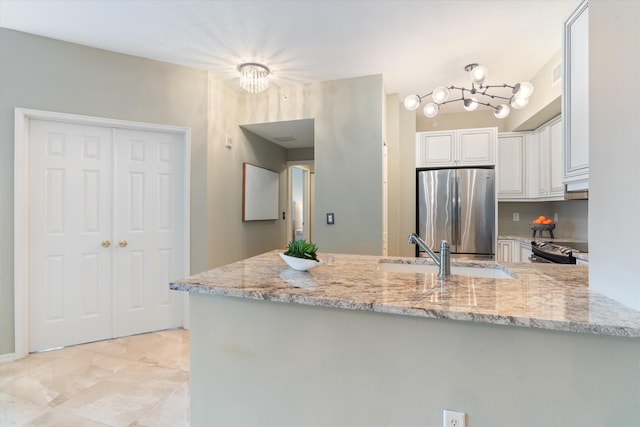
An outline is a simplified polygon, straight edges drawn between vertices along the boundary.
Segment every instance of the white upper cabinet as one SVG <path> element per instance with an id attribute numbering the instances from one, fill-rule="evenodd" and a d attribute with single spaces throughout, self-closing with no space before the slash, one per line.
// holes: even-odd
<path id="1" fill-rule="evenodd" d="M 564 200 L 562 118 L 558 116 L 532 132 L 522 132 L 500 133 L 498 137 L 498 159 L 496 167 L 497 172 L 498 200 L 536 201 L 543 200 Z"/>
<path id="2" fill-rule="evenodd" d="M 477 129 L 468 129 L 432 132 L 419 132 L 416 136 L 416 167 L 469 166 L 494 165 L 497 136 L 497 128 L 481 128 Z"/>
<path id="3" fill-rule="evenodd" d="M 499 200 L 514 199 L 522 199 L 527 197 L 527 175 L 526 134 L 522 132 L 511 132 L 509 133 L 500 133 L 498 137 L 498 174 L 497 186 L 498 196 Z"/>
<path id="4" fill-rule="evenodd" d="M 563 157 L 562 120 L 559 116 L 534 131 L 530 142 L 537 144 L 538 154 L 538 183 L 537 192 L 530 195 L 537 198 L 557 199 L 561 201 L 564 197 L 564 190 L 562 162 Z"/>
<path id="5" fill-rule="evenodd" d="M 569 185 L 569 189 L 576 190 L 588 188 L 589 166 L 589 43 L 588 2 L 584 0 L 565 22 L 563 43 L 564 55 L 563 102 L 564 132 L 564 171 L 563 181 Z"/>

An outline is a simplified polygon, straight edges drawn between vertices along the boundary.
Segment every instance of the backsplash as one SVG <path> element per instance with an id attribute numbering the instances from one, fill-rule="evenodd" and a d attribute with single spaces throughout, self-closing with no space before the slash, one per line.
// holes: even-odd
<path id="1" fill-rule="evenodd" d="M 543 214 L 553 220 L 555 212 L 559 215 L 554 232 L 555 237 L 563 237 L 584 240 L 588 240 L 588 200 L 569 200 L 567 201 L 543 202 L 498 202 L 498 235 L 532 235 L 531 221 Z M 513 221 L 513 213 L 519 213 L 520 221 Z"/>

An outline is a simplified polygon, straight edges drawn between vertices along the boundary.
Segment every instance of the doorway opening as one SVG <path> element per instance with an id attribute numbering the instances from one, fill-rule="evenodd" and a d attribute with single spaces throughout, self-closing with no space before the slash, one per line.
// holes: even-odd
<path id="1" fill-rule="evenodd" d="M 295 161 L 293 162 L 288 162 L 288 181 L 287 218 L 288 218 L 286 230 L 286 241 L 299 240 L 313 241 L 313 202 L 314 172 L 313 161 Z"/>

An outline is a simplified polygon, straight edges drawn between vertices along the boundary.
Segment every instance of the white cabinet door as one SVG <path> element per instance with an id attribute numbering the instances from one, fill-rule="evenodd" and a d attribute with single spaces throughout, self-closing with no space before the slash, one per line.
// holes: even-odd
<path id="1" fill-rule="evenodd" d="M 526 198 L 528 193 L 527 189 L 526 146 L 526 134 L 521 132 L 515 132 L 513 133 L 501 133 L 498 137 L 498 151 L 497 172 L 498 176 L 497 183 L 499 200 L 518 199 Z"/>
<path id="2" fill-rule="evenodd" d="M 564 140 L 564 182 L 588 182 L 589 170 L 589 45 L 588 2 L 584 0 L 577 8 L 565 23 L 564 32 L 564 69 L 563 92 Z"/>
<path id="3" fill-rule="evenodd" d="M 564 197 L 563 164 L 563 123 L 562 118 L 552 120 L 549 125 L 549 143 L 549 171 L 548 175 L 549 181 L 549 196 L 559 196 Z"/>
<path id="4" fill-rule="evenodd" d="M 498 239 L 497 246 L 498 244 L 497 259 L 498 262 L 504 262 L 509 263 L 514 262 L 514 241 L 510 239 Z"/>
<path id="5" fill-rule="evenodd" d="M 519 241 L 518 244 L 518 254 L 519 252 L 518 261 L 516 262 L 525 263 L 529 263 L 531 262 L 530 258 L 532 249 L 531 248 L 531 244 Z"/>
<path id="6" fill-rule="evenodd" d="M 444 132 L 422 132 L 417 134 L 416 149 L 416 167 L 445 166 L 454 164 L 456 159 L 456 131 L 446 131 Z"/>
<path id="7" fill-rule="evenodd" d="M 530 157 L 528 163 L 529 168 L 536 172 L 530 177 L 533 185 L 529 188 L 529 198 L 537 200 L 562 200 L 564 197 L 564 189 L 562 165 L 563 153 L 562 128 L 562 118 L 558 116 L 530 133 L 529 136 L 531 146 L 529 152 Z"/>
<path id="8" fill-rule="evenodd" d="M 420 168 L 427 167 L 471 166 L 494 165 L 497 136 L 497 128 L 481 128 L 477 129 L 469 129 L 433 132 L 421 132 L 416 134 L 416 167 Z"/>
<path id="9" fill-rule="evenodd" d="M 491 165 L 495 164 L 495 157 L 494 153 L 496 149 L 497 133 L 496 128 L 483 128 L 479 129 L 464 129 L 458 131 L 458 142 L 459 152 L 457 161 L 461 165 Z"/>

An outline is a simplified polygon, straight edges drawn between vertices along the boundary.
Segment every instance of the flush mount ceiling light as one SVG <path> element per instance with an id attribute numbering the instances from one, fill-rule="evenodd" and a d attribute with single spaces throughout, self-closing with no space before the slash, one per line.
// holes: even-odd
<path id="1" fill-rule="evenodd" d="M 424 108 L 423 112 L 426 117 L 433 118 L 438 114 L 442 105 L 454 102 L 462 102 L 466 111 L 474 111 L 478 105 L 484 105 L 493 108 L 495 117 L 501 119 L 507 117 L 510 111 L 509 105 L 515 109 L 524 108 L 528 103 L 534 88 L 532 84 L 528 82 L 517 83 L 513 86 L 508 84 L 494 85 L 484 85 L 489 71 L 485 66 L 474 63 L 466 66 L 465 71 L 469 73 L 471 81 L 471 88 L 451 86 L 438 86 L 431 92 L 423 96 L 415 95 L 410 95 L 405 98 L 404 105 L 407 110 L 413 111 L 417 109 L 424 98 L 431 96 L 433 102 L 428 103 Z M 512 90 L 510 96 L 504 96 L 488 92 L 497 88 L 508 88 Z M 452 91 L 460 91 L 460 97 L 455 99 L 449 99 Z M 495 99 L 508 101 L 508 106 L 506 102 L 494 105 Z"/>
<path id="2" fill-rule="evenodd" d="M 268 82 L 270 71 L 267 66 L 257 63 L 244 63 L 237 66 L 240 73 L 240 86 L 249 93 L 258 93 L 268 89 Z"/>

